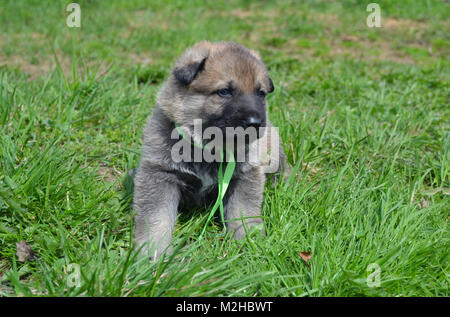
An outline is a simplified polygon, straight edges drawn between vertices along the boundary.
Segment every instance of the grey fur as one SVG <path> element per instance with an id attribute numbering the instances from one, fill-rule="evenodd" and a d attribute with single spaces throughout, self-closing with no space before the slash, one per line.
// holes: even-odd
<path id="1" fill-rule="evenodd" d="M 220 79 L 214 79 L 214 68 L 222 63 L 243 59 L 243 66 L 255 69 L 251 76 L 258 76 L 269 91 L 273 85 L 258 54 L 234 43 L 217 43 L 201 42 L 185 52 L 175 65 L 174 71 L 160 91 L 152 114 L 147 121 L 143 134 L 143 143 L 141 160 L 134 179 L 134 192 L 133 207 L 137 213 L 135 219 L 134 244 L 142 253 L 154 260 L 167 250 L 171 241 L 180 205 L 188 206 L 207 205 L 214 201 L 217 196 L 217 176 L 218 164 L 201 162 L 185 162 L 175 163 L 171 156 L 171 147 L 177 140 L 171 140 L 171 133 L 175 122 L 180 126 L 192 128 L 192 120 L 197 118 L 204 119 L 208 115 L 216 114 L 224 109 L 217 99 L 212 99 L 209 94 L 201 92 L 194 85 L 202 80 L 202 76 L 211 76 L 205 81 L 213 87 Z M 253 218 L 226 222 L 227 228 L 237 240 L 245 236 L 246 228 L 263 223 L 260 217 L 266 175 L 263 166 L 253 166 L 246 162 L 238 162 L 224 202 L 226 220 L 251 217 Z M 278 174 L 285 168 L 285 174 L 289 174 L 289 167 L 280 143 L 280 168 Z M 205 73 L 191 74 L 195 63 L 205 63 Z M 262 138 L 272 137 L 266 133 Z M 182 68 L 188 66 L 187 71 Z"/>

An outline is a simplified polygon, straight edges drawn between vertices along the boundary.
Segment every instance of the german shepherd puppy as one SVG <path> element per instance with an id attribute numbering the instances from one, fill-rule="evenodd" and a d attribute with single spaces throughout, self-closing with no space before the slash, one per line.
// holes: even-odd
<path id="1" fill-rule="evenodd" d="M 229 136 L 227 128 L 255 128 L 258 132 L 255 138 L 246 138 L 244 143 L 231 146 L 234 154 L 236 150 L 244 149 L 245 157 L 243 161 L 236 160 L 235 170 L 223 201 L 226 226 L 236 239 L 241 239 L 251 227 L 263 223 L 260 216 L 266 175 L 269 171 L 277 176 L 283 173 L 285 177 L 289 174 L 290 169 L 281 145 L 279 136 L 268 120 L 266 95 L 274 91 L 274 86 L 266 68 L 258 53 L 239 44 L 228 42 L 220 42 L 214 43 L 203 41 L 186 50 L 176 63 L 172 73 L 159 92 L 155 106 L 143 132 L 143 144 L 141 160 L 134 179 L 134 197 L 133 206 L 136 212 L 134 238 L 135 246 L 145 255 L 154 260 L 167 250 L 171 241 L 179 207 L 186 206 L 210 205 L 217 200 L 219 161 L 208 162 L 204 159 L 196 160 L 174 160 L 173 147 L 179 142 L 185 142 L 188 158 L 192 155 L 190 149 L 195 147 L 195 143 L 205 145 L 205 140 L 195 132 L 194 121 L 201 120 L 203 133 L 207 127 L 215 127 Z M 259 145 L 267 155 L 259 155 L 259 164 L 251 164 L 247 161 L 249 149 L 255 145 Z M 180 131 L 181 127 L 194 140 L 189 142 Z M 271 141 L 276 140 L 276 152 L 270 147 Z M 228 151 L 229 142 L 228 138 L 223 148 Z M 268 169 L 266 164 L 271 164 L 272 168 Z"/>

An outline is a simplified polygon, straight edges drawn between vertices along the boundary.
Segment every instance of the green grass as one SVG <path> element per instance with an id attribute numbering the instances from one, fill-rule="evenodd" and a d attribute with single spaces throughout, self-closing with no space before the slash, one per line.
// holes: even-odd
<path id="1" fill-rule="evenodd" d="M 200 1 L 78 1 L 82 11 L 81 29 L 67 28 L 65 7 L 70 1 L 10 1 L 0 2 L 0 234 L 0 295 L 103 296 L 449 296 L 449 205 L 450 80 L 448 3 L 441 1 L 380 1 L 383 27 L 371 29 L 366 26 L 366 3 L 358 1 L 222 1 L 204 3 Z M 274 188 L 266 186 L 263 208 L 267 238 L 233 241 L 224 231 L 218 218 L 208 226 L 204 239 L 197 240 L 209 213 L 203 209 L 181 214 L 176 227 L 174 256 L 152 263 L 136 260 L 131 247 L 133 220 L 131 186 L 125 176 L 139 161 L 142 129 L 152 109 L 156 93 L 178 55 L 189 45 L 204 39 L 236 41 L 260 51 L 269 68 L 277 90 L 268 97 L 270 117 L 281 133 L 290 163 L 295 167 L 296 175 Z M 16 241 L 25 240 L 36 253 L 36 260 L 23 263 L 16 257 Z M 381 268 L 381 287 L 370 288 L 366 282 L 372 262 Z M 70 264 L 79 264 L 81 275 L 79 288 L 71 286 Z M 311 260 L 305 263 L 299 252 L 311 252 Z"/>

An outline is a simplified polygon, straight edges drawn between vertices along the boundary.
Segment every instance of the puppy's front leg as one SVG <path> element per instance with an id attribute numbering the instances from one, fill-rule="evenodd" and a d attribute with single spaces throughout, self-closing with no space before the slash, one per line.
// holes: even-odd
<path id="1" fill-rule="evenodd" d="M 228 231 L 233 232 L 233 237 L 238 240 L 243 238 L 246 233 L 245 225 L 248 229 L 252 226 L 262 224 L 263 221 L 261 217 L 261 208 L 263 197 L 264 184 L 266 179 L 262 169 L 259 167 L 255 167 L 248 172 L 243 174 L 240 178 L 234 180 L 233 188 L 226 202 L 225 209 L 225 217 L 227 229 Z"/>
<path id="2" fill-rule="evenodd" d="M 139 168 L 134 179 L 135 185 L 133 204 L 136 211 L 135 222 L 134 240 L 136 249 L 141 248 L 141 254 L 149 256 L 151 260 L 157 259 L 166 249 L 170 243 L 172 237 L 177 214 L 177 210 L 180 198 L 180 194 L 179 189 L 173 179 L 174 176 L 170 174 L 143 164 Z"/>

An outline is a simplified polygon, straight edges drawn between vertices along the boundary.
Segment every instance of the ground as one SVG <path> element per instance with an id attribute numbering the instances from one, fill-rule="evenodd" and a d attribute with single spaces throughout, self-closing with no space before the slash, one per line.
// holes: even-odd
<path id="1" fill-rule="evenodd" d="M 209 1 L 98 1 L 80 0 L 81 28 L 69 28 L 66 24 L 68 1 L 6 1 L 0 6 L 0 296 L 46 295 L 59 296 L 422 296 L 449 296 L 448 228 L 449 210 L 449 102 L 450 10 L 448 1 L 378 1 L 381 9 L 381 28 L 369 28 L 366 23 L 368 1 Z M 184 211 L 176 224 L 174 256 L 152 263 L 136 260 L 132 251 L 133 212 L 130 205 L 132 189 L 126 175 L 139 161 L 142 130 L 154 104 L 156 92 L 169 73 L 176 57 L 187 47 L 203 39 L 236 41 L 260 52 L 268 67 L 276 89 L 268 98 L 271 121 L 279 128 L 294 174 L 285 184 L 267 185 L 263 207 L 267 237 L 248 239 L 238 243 L 225 234 L 219 218 L 209 224 L 204 239 L 198 239 L 208 214 L 206 210 Z"/>

